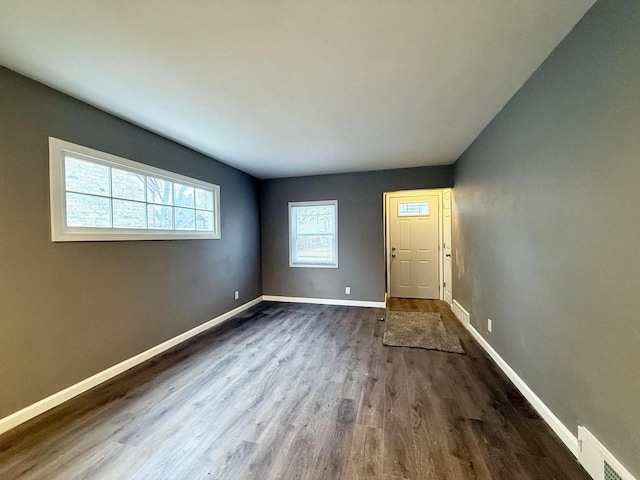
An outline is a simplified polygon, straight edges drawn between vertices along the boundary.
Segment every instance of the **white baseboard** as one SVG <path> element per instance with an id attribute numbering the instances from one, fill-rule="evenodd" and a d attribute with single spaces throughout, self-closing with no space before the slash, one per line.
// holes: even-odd
<path id="1" fill-rule="evenodd" d="M 266 301 L 385 308 L 386 302 L 360 301 L 263 295 L 215 318 L 90 377 L 12 414 L 0 420 L 0 434 L 5 432 L 73 398 L 102 383 L 146 361 L 195 336 L 218 325 L 262 301 Z M 582 451 L 580 450 L 578 439 L 555 415 L 470 323 L 470 315 L 457 301 L 453 300 L 453 311 L 461 322 L 547 423 L 596 480 L 605 479 L 600 469 L 605 459 L 624 480 L 636 480 L 596 438 L 585 427 L 578 427 Z"/>
<path id="2" fill-rule="evenodd" d="M 386 302 L 364 301 L 353 300 L 331 299 L 296 297 L 263 295 L 262 299 L 266 301 L 284 302 L 293 303 L 320 304 L 330 305 L 378 308 L 386 308 Z"/>
<path id="3" fill-rule="evenodd" d="M 0 434 L 5 432 L 57 406 L 118 375 L 199 334 L 220 324 L 241 312 L 261 302 L 263 297 L 259 297 L 217 317 L 139 354 L 115 365 L 50 396 L 18 411 L 0 420 Z"/>
<path id="4" fill-rule="evenodd" d="M 470 323 L 467 328 L 478 342 L 523 395 L 563 442 L 577 458 L 579 451 L 577 438 L 555 415 L 523 380 Z"/>
<path id="5" fill-rule="evenodd" d="M 580 450 L 578 458 L 580 462 L 591 476 L 596 480 L 606 480 L 611 477 L 605 476 L 605 462 L 609 465 L 610 469 L 618 475 L 623 480 L 635 480 L 633 476 L 609 451 L 589 430 L 582 426 L 578 426 L 578 438 Z"/>
<path id="6" fill-rule="evenodd" d="M 558 418 L 499 354 L 475 328 L 471 325 L 469 313 L 455 300 L 453 300 L 453 310 L 458 318 L 466 327 L 477 341 L 523 395 L 563 442 L 577 458 L 579 451 L 577 438 Z"/>

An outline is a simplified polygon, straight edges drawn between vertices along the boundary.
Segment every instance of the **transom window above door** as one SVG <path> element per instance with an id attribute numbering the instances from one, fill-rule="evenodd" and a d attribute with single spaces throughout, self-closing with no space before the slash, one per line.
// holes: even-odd
<path id="1" fill-rule="evenodd" d="M 430 216 L 429 209 L 429 202 L 398 202 L 398 216 Z"/>

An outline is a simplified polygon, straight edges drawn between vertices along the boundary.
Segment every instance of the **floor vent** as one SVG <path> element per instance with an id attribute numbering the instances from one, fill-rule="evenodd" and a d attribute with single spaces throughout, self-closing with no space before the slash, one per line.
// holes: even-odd
<path id="1" fill-rule="evenodd" d="M 454 299 L 452 305 L 452 310 L 455 315 L 462 324 L 466 327 L 468 327 L 470 323 L 470 314 Z"/>
<path id="2" fill-rule="evenodd" d="M 605 459 L 604 464 L 604 480 L 624 480 L 623 477 L 618 474 L 609 464 Z"/>
<path id="3" fill-rule="evenodd" d="M 578 426 L 579 453 L 579 460 L 587 472 L 592 476 L 594 480 L 636 480 L 628 471 L 595 436 L 584 427 Z"/>

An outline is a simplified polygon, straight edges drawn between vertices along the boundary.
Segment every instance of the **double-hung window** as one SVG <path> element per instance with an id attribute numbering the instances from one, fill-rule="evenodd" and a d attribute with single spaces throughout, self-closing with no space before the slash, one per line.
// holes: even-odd
<path id="1" fill-rule="evenodd" d="M 174 239 L 220 239 L 219 186 L 50 137 L 50 183 L 52 240 L 57 241 L 167 240 Z"/>
<path id="2" fill-rule="evenodd" d="M 337 234 L 338 214 L 337 199 L 327 201 L 301 202 L 289 202 L 289 251 L 290 267 L 311 267 L 338 268 L 338 238 Z"/>

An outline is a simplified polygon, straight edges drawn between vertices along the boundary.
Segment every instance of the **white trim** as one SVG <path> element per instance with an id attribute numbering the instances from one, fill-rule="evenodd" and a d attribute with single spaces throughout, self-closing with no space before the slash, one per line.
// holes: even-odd
<path id="1" fill-rule="evenodd" d="M 578 426 L 578 438 L 580 450 L 578 458 L 580 462 L 591 476 L 596 480 L 605 480 L 604 471 L 604 461 L 606 461 L 613 470 L 624 480 L 635 480 L 633 476 L 609 451 L 588 429 L 582 426 Z"/>
<path id="2" fill-rule="evenodd" d="M 543 419 L 553 430 L 585 469 L 595 480 L 604 480 L 604 460 L 625 480 L 636 480 L 626 468 L 583 426 L 578 426 L 578 434 L 577 438 L 546 405 L 525 382 L 508 364 L 487 341 L 470 323 L 469 313 L 454 299 L 452 309 L 456 316 L 488 354 L 513 383 L 520 392 L 529 402 Z"/>
<path id="3" fill-rule="evenodd" d="M 288 218 L 289 240 L 289 268 L 339 268 L 338 257 L 338 200 L 323 200 L 321 201 L 298 201 L 288 202 Z M 297 235 L 292 228 L 291 218 L 292 212 L 292 208 L 297 207 L 312 206 L 316 206 L 326 205 L 324 206 L 332 205 L 334 208 L 334 219 L 333 246 L 334 260 L 327 263 L 297 263 L 293 261 L 293 246 Z"/>
<path id="4" fill-rule="evenodd" d="M 379 308 L 386 308 L 386 302 L 363 301 L 263 295 L 215 318 L 90 377 L 12 414 L 0 420 L 0 435 L 33 418 L 168 350 L 185 341 L 216 326 L 263 301 L 267 301 Z M 603 480 L 603 460 L 607 461 L 624 480 L 636 480 L 622 464 L 583 426 L 578 427 L 579 442 L 577 437 L 563 424 L 523 380 L 469 322 L 469 314 L 457 301 L 453 299 L 453 309 L 456 316 L 488 354 L 559 437 L 595 480 Z"/>
<path id="5" fill-rule="evenodd" d="M 162 240 L 207 239 L 221 239 L 220 214 L 220 186 L 190 177 L 151 166 L 87 147 L 58 139 L 49 136 L 50 211 L 51 215 L 51 237 L 53 242 L 96 241 Z M 213 214 L 214 220 L 213 231 L 192 230 L 154 229 L 147 228 L 133 229 L 108 227 L 110 228 L 67 227 L 66 214 L 65 157 L 67 153 L 89 162 L 148 176 L 158 177 L 165 180 L 213 192 L 213 211 L 207 211 Z M 145 192 L 145 200 L 137 202 L 145 205 L 145 212 L 151 202 L 147 201 Z M 111 205 L 114 199 L 111 191 L 109 196 L 102 197 L 108 199 Z M 174 204 L 166 206 L 174 208 Z"/>
<path id="6" fill-rule="evenodd" d="M 522 379 L 470 323 L 467 327 L 473 336 L 494 361 L 507 376 L 538 413 L 553 430 L 574 455 L 578 458 L 578 439 L 555 415 Z"/>
<path id="7" fill-rule="evenodd" d="M 94 375 L 16 412 L 0 420 L 0 434 L 5 432 L 57 406 L 114 377 L 148 360 L 197 335 L 218 325 L 262 301 L 262 296 L 257 298 L 179 335 Z"/>
<path id="8" fill-rule="evenodd" d="M 351 306 L 375 308 L 386 308 L 386 302 L 348 300 L 336 299 L 312 298 L 264 295 L 262 296 L 263 301 L 285 302 L 292 303 L 317 304 L 345 306 Z"/>
<path id="9" fill-rule="evenodd" d="M 453 249 L 452 245 L 449 245 L 451 258 L 450 262 L 451 272 L 451 279 L 449 289 L 451 296 L 450 301 L 447 300 L 445 285 L 446 253 L 444 233 L 446 228 L 444 214 L 445 196 L 448 192 L 449 196 L 449 223 L 448 228 L 450 231 L 450 242 L 452 243 L 453 232 L 452 228 L 453 216 L 453 188 L 442 190 L 441 207 L 441 233 L 440 237 L 441 245 L 441 293 L 441 299 L 447 302 L 452 308 L 453 302 Z"/>

